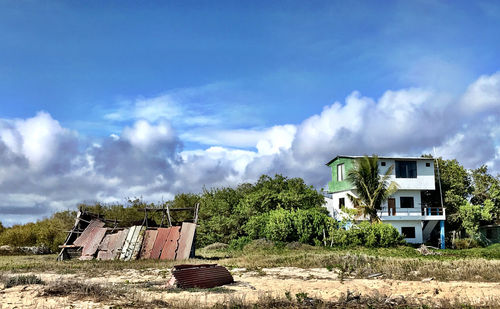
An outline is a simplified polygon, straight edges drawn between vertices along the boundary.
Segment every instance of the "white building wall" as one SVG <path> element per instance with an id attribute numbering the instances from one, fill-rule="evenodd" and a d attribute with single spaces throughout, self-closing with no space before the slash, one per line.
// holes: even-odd
<path id="1" fill-rule="evenodd" d="M 421 213 L 421 195 L 420 190 L 399 190 L 390 197 L 395 199 L 396 209 L 396 214 L 399 212 L 416 212 Z M 414 207 L 412 208 L 401 208 L 401 197 L 413 197 L 414 203 Z M 386 201 L 382 204 L 382 208 L 383 214 L 387 214 L 388 210 L 388 201 Z"/>
<path id="2" fill-rule="evenodd" d="M 413 221 L 404 221 L 400 220 L 402 221 L 386 221 L 383 223 L 388 223 L 395 227 L 402 235 L 401 228 L 404 227 L 414 227 L 415 229 L 415 238 L 405 238 L 405 240 L 409 243 L 423 243 L 422 226 L 422 222 L 421 220 Z"/>
<path id="3" fill-rule="evenodd" d="M 434 167 L 434 162 L 432 159 L 426 160 L 414 160 L 408 159 L 408 161 L 416 161 L 417 165 L 417 178 L 396 178 L 396 174 L 395 159 L 387 159 L 379 158 L 379 169 L 382 176 L 387 170 L 390 166 L 394 166 L 391 176 L 389 180 L 396 182 L 401 190 L 435 190 Z M 381 166 L 382 161 L 386 163 L 386 166 Z M 430 165 L 428 168 L 425 163 L 429 163 Z"/>

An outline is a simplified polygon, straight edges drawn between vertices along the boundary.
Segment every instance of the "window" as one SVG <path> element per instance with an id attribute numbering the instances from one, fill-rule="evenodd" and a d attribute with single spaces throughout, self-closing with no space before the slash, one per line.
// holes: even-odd
<path id="1" fill-rule="evenodd" d="M 345 207 L 345 198 L 339 198 L 339 208 L 341 209 Z"/>
<path id="2" fill-rule="evenodd" d="M 382 161 L 381 164 L 381 166 L 386 166 L 386 162 Z"/>
<path id="3" fill-rule="evenodd" d="M 430 163 L 428 161 L 426 164 L 426 167 L 430 167 Z"/>
<path id="4" fill-rule="evenodd" d="M 344 180 L 345 168 L 344 164 L 338 164 L 337 167 L 337 181 L 342 181 Z"/>
<path id="5" fill-rule="evenodd" d="M 415 238 L 415 227 L 401 227 L 401 234 L 406 238 Z"/>
<path id="6" fill-rule="evenodd" d="M 416 161 L 396 161 L 396 178 L 416 178 L 417 176 L 417 166 Z"/>
<path id="7" fill-rule="evenodd" d="M 414 208 L 414 198 L 412 197 L 400 197 L 400 208 Z"/>

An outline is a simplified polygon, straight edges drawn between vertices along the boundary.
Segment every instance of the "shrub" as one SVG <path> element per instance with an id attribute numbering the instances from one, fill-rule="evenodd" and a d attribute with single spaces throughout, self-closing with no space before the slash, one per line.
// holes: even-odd
<path id="1" fill-rule="evenodd" d="M 264 214 L 252 217 L 246 224 L 244 229 L 251 239 L 265 238 L 272 241 L 279 242 L 297 242 L 314 245 L 322 242 L 323 238 L 323 231 L 328 232 L 329 226 L 336 223 L 331 218 L 315 209 L 305 209 L 293 210 L 277 209 Z"/>
<path id="2" fill-rule="evenodd" d="M 481 247 L 477 240 L 470 238 L 461 238 L 459 239 L 454 239 L 452 243 L 453 247 L 457 249 L 468 249 Z"/>
<path id="3" fill-rule="evenodd" d="M 390 247 L 404 244 L 404 239 L 402 235 L 400 235 L 396 228 L 389 224 L 379 223 L 371 224 L 365 221 L 346 230 L 341 228 L 334 228 L 329 230 L 329 243 L 333 246 L 343 247 L 358 246 L 363 245 L 369 247 Z"/>

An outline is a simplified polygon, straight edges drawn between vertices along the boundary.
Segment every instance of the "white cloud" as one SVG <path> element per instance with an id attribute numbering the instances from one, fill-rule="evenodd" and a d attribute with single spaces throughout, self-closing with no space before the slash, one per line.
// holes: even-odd
<path id="1" fill-rule="evenodd" d="M 491 112 L 500 115 L 500 71 L 492 75 L 484 75 L 469 86 L 462 99 L 461 106 L 462 110 L 466 113 Z"/>
<path id="2" fill-rule="evenodd" d="M 169 124 L 163 121 L 156 125 L 152 125 L 144 120 L 138 120 L 132 128 L 126 127 L 122 133 L 122 137 L 130 142 L 133 146 L 145 151 L 154 146 L 164 142 L 170 143 L 171 142 L 175 142 L 176 138 L 176 134 Z M 116 141 L 118 136 L 110 136 Z"/>
<path id="3" fill-rule="evenodd" d="M 500 95 L 497 91 L 499 73 L 489 76 L 482 76 L 470 85 L 463 96 L 455 98 L 425 89 L 413 88 L 387 91 L 378 99 L 364 97 L 356 91 L 347 96 L 344 102 L 335 102 L 314 115 L 295 125 L 288 124 L 256 129 L 198 128 L 177 136 L 174 122 L 169 122 L 165 116 L 155 119 L 153 110 L 145 108 L 140 119 L 125 127 L 120 134 L 113 134 L 103 140 L 79 139 L 78 135 L 64 128 L 47 113 L 41 112 L 29 119 L 0 119 L 0 202 L 0 213 L 4 217 L 13 213 L 32 218 L 34 213 L 39 217 L 64 207 L 72 207 L 79 201 L 119 202 L 128 197 L 140 196 L 149 201 L 157 201 L 163 198 L 169 199 L 179 192 L 198 192 L 204 187 L 228 186 L 254 181 L 262 174 L 282 173 L 292 177 L 302 177 L 310 184 L 321 188 L 330 178 L 329 168 L 323 165 L 336 154 L 418 155 L 431 152 L 434 145 L 438 154 L 448 158 L 456 158 L 470 169 L 488 162 L 493 173 L 500 171 L 500 128 L 497 110 Z M 209 146 L 205 149 L 182 151 L 182 141 L 199 141 Z M 460 112 L 460 108 L 465 101 L 470 107 L 467 113 Z"/>

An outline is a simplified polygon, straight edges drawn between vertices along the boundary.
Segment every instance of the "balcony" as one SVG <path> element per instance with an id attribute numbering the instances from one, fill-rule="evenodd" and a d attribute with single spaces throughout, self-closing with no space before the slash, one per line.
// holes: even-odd
<path id="1" fill-rule="evenodd" d="M 382 220 L 445 220 L 446 218 L 445 208 L 437 207 L 427 207 L 419 209 L 413 208 L 403 208 L 391 209 L 391 212 L 387 207 L 383 207 L 381 211 L 378 212 L 379 218 Z"/>

